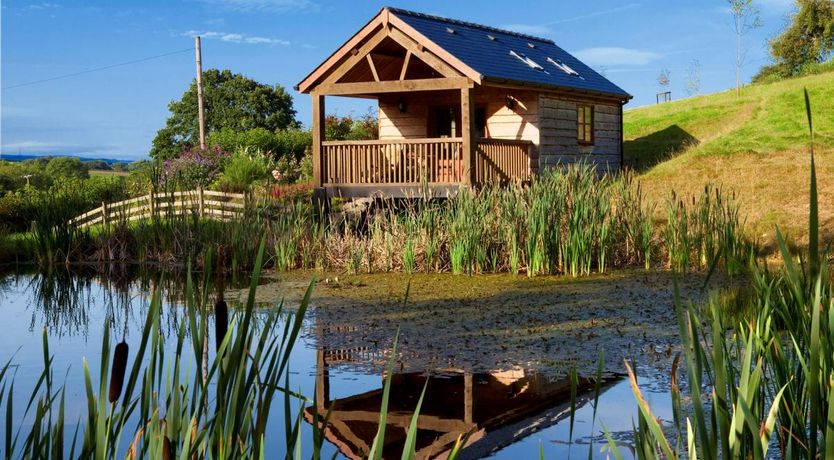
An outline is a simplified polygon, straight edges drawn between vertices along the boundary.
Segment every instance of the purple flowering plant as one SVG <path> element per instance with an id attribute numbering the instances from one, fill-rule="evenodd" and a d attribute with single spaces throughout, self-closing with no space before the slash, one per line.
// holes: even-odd
<path id="1" fill-rule="evenodd" d="M 200 187 L 205 188 L 212 184 L 222 170 L 224 161 L 228 158 L 228 154 L 222 151 L 218 145 L 210 149 L 202 150 L 197 147 L 183 149 L 180 156 L 165 161 L 160 179 L 163 186 L 167 188 L 176 188 L 186 190 L 192 190 Z"/>

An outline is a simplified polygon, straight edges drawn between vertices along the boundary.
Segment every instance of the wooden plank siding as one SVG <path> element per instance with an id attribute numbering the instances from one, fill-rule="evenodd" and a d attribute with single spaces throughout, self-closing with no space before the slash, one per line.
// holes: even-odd
<path id="1" fill-rule="evenodd" d="M 540 167 L 545 168 L 560 164 L 567 164 L 584 160 L 596 164 L 598 171 L 617 171 L 621 166 L 621 135 L 620 104 L 584 100 L 580 98 L 571 99 L 542 94 L 539 99 L 539 124 L 540 130 L 539 161 Z M 579 103 L 592 105 L 594 113 L 594 142 L 590 145 L 580 145 L 577 139 L 577 107 Z"/>

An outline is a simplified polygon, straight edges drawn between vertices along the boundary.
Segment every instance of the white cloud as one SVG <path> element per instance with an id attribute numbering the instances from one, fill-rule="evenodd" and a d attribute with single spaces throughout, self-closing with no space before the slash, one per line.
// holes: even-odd
<path id="1" fill-rule="evenodd" d="M 112 146 L 75 144 L 60 142 L 32 140 L 24 140 L 0 145 L 0 150 L 4 154 L 14 154 L 19 153 L 34 154 L 38 153 L 45 154 L 78 154 L 87 153 L 91 154 L 109 151 L 113 149 Z"/>
<path id="2" fill-rule="evenodd" d="M 59 5 L 54 3 L 42 2 L 40 3 L 36 3 L 28 5 L 28 9 L 31 10 L 42 10 L 59 8 L 61 6 Z"/>
<path id="3" fill-rule="evenodd" d="M 602 10 L 595 11 L 572 17 L 558 19 L 540 24 L 505 24 L 502 28 L 522 33 L 541 36 L 550 34 L 553 30 L 553 26 L 564 23 L 575 22 L 607 15 L 612 14 L 639 7 L 643 4 L 640 3 L 629 3 L 624 5 Z M 780 1 L 778 0 L 770 0 L 773 1 Z"/>
<path id="4" fill-rule="evenodd" d="M 257 36 L 251 36 L 246 34 L 214 31 L 202 31 L 190 30 L 179 35 L 193 38 L 199 36 L 204 39 L 214 39 L 230 43 L 249 44 L 259 44 L 289 46 L 291 42 L 283 39 Z"/>
<path id="5" fill-rule="evenodd" d="M 551 27 L 547 25 L 519 24 L 506 24 L 501 27 L 508 30 L 525 34 L 533 35 L 537 35 L 541 36 L 550 34 L 552 31 Z"/>
<path id="6" fill-rule="evenodd" d="M 579 59 L 591 66 L 605 65 L 616 66 L 641 66 L 646 65 L 663 57 L 661 54 L 651 51 L 642 50 L 618 47 L 596 47 L 579 50 L 572 53 Z"/>
<path id="7" fill-rule="evenodd" d="M 292 11 L 310 10 L 315 11 L 319 10 L 319 5 L 310 0 L 197 0 L 203 3 L 214 6 L 236 11 L 249 12 L 261 12 L 282 13 Z"/>

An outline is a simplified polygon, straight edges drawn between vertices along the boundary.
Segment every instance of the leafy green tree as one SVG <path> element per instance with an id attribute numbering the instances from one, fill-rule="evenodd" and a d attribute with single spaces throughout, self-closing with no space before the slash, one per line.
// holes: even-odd
<path id="1" fill-rule="evenodd" d="M 355 118 L 351 115 L 341 116 L 330 114 L 325 117 L 325 138 L 328 140 L 373 140 L 379 138 L 378 121 L 375 115 L 369 110 L 365 115 Z"/>
<path id="2" fill-rule="evenodd" d="M 256 128 L 244 131 L 238 131 L 226 128 L 211 133 L 208 137 L 208 145 L 212 147 L 218 146 L 225 152 L 233 152 L 242 148 L 248 148 L 267 153 L 276 159 L 287 157 L 294 159 L 298 159 L 302 157 L 306 149 L 310 148 L 312 141 L 310 131 L 295 129 L 280 130 L 275 132 L 271 132 L 263 128 Z"/>
<path id="3" fill-rule="evenodd" d="M 797 0 L 798 9 L 792 17 L 789 25 L 782 33 L 770 42 L 770 52 L 776 62 L 776 66 L 784 76 L 790 76 L 798 74 L 802 67 L 808 64 L 822 62 L 834 52 L 834 2 L 827 0 Z"/>
<path id="4" fill-rule="evenodd" d="M 87 166 L 79 158 L 73 157 L 54 157 L 45 165 L 45 172 L 53 181 L 60 178 L 67 179 L 85 179 L 89 177 L 89 171 Z"/>
<path id="5" fill-rule="evenodd" d="M 280 85 L 271 86 L 257 82 L 240 74 L 235 74 L 228 70 L 209 69 L 203 72 L 206 132 L 211 133 L 225 128 L 237 131 L 244 131 L 260 128 L 273 132 L 279 130 L 298 127 L 291 95 Z M 199 144 L 198 109 L 196 83 L 195 78 L 180 100 L 169 103 L 170 115 L 164 128 L 160 129 L 154 139 L 150 153 L 153 158 L 168 159 L 176 157 L 182 150 Z"/>

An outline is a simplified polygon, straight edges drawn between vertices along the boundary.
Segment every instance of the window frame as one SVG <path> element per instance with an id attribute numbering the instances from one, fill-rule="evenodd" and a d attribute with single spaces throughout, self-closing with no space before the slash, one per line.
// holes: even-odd
<path id="1" fill-rule="evenodd" d="M 594 105 L 589 103 L 577 103 L 577 129 L 576 134 L 577 140 L 580 145 L 593 145 L 595 141 L 595 114 Z M 580 128 L 584 128 L 585 136 L 580 136 Z M 584 114 L 580 122 L 580 113 Z M 585 117 L 588 113 L 591 117 Z"/>

